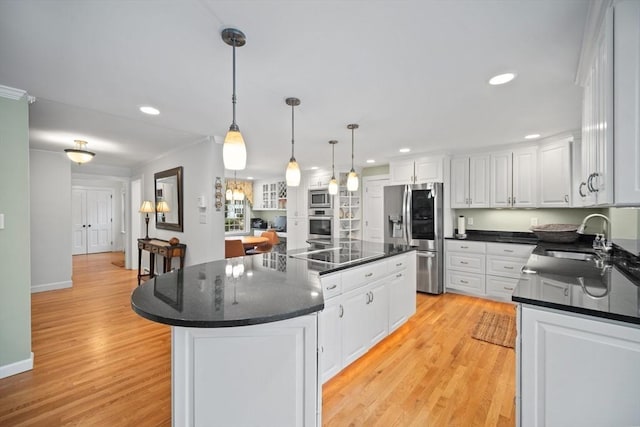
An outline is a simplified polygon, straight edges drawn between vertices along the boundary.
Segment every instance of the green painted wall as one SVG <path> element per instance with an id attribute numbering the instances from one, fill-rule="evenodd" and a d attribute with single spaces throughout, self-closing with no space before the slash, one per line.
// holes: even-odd
<path id="1" fill-rule="evenodd" d="M 0 180 L 3 184 L 0 193 L 0 211 L 5 217 L 5 228 L 0 230 L 0 367 L 30 358 L 31 348 L 30 295 L 30 224 L 29 201 L 29 150 L 28 127 L 28 104 L 26 98 L 16 101 L 0 97 L 0 164 Z"/>
<path id="2" fill-rule="evenodd" d="M 385 175 L 389 174 L 389 165 L 387 164 L 388 165 L 383 165 L 363 168 L 362 171 L 362 177 L 366 176 Z"/>
<path id="3" fill-rule="evenodd" d="M 640 239 L 640 208 L 609 208 L 607 215 L 611 221 L 611 230 L 613 239 Z"/>

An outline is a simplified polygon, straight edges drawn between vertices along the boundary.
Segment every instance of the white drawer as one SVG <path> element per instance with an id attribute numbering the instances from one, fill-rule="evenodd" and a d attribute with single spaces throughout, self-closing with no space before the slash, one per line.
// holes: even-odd
<path id="1" fill-rule="evenodd" d="M 486 274 L 510 277 L 518 279 L 521 274 L 521 268 L 525 265 L 528 258 L 512 258 L 490 255 L 487 258 Z"/>
<path id="2" fill-rule="evenodd" d="M 357 267 L 351 269 L 343 270 L 342 275 L 342 291 L 345 292 L 372 282 L 381 278 L 386 275 L 387 265 L 386 260 L 379 260 Z"/>
<path id="3" fill-rule="evenodd" d="M 333 297 L 340 294 L 342 292 L 342 288 L 341 273 L 336 273 L 325 276 L 320 276 L 320 282 L 322 286 L 323 294 L 325 300 Z"/>
<path id="4" fill-rule="evenodd" d="M 486 243 L 486 251 L 488 255 L 497 255 L 506 257 L 527 258 L 529 257 L 536 245 L 509 244 L 505 243 Z"/>
<path id="5" fill-rule="evenodd" d="M 464 271 L 473 273 L 484 274 L 485 270 L 485 255 L 475 254 L 455 253 L 451 252 L 446 255 L 447 263 L 446 268 L 449 269 Z"/>
<path id="6" fill-rule="evenodd" d="M 484 254 L 486 250 L 485 245 L 486 247 L 486 242 L 468 241 L 450 240 L 446 240 L 446 250 L 451 252 L 478 253 Z"/>
<path id="7" fill-rule="evenodd" d="M 415 258 L 416 254 L 414 251 L 408 253 L 391 257 L 387 259 L 387 272 L 390 274 L 400 270 L 404 269 L 408 267 L 410 260 L 410 256 Z"/>
<path id="8" fill-rule="evenodd" d="M 447 271 L 446 276 L 446 285 L 447 289 L 455 289 L 475 294 L 485 294 L 485 276 L 476 274 L 454 271 Z"/>
<path id="9" fill-rule="evenodd" d="M 519 280 L 518 278 L 496 277 L 498 276 L 486 275 L 486 291 L 489 296 L 494 296 L 503 298 L 511 301 L 511 296 Z"/>

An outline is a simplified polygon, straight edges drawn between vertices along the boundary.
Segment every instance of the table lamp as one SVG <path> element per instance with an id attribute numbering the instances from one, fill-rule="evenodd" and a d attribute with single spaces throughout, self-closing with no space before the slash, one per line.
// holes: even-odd
<path id="1" fill-rule="evenodd" d="M 143 201 L 141 206 L 139 210 L 140 213 L 145 213 L 146 232 L 146 236 L 145 239 L 149 241 L 148 231 L 149 217 L 149 213 L 155 212 L 154 211 L 153 202 L 145 200 L 146 201 Z"/>

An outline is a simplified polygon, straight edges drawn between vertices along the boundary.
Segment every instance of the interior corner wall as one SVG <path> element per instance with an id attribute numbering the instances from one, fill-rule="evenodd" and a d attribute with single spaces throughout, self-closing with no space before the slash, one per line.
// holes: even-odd
<path id="1" fill-rule="evenodd" d="M 34 150 L 29 151 L 30 178 L 31 224 L 31 290 L 34 292 L 71 287 L 72 266 L 71 211 L 71 163 L 64 152 L 57 152 Z"/>
<path id="2" fill-rule="evenodd" d="M 0 97 L 0 179 L 3 184 L 0 193 L 0 213 L 4 215 L 4 228 L 0 230 L 0 270 L 2 274 L 0 281 L 0 378 L 32 368 L 30 305 L 30 270 L 29 169 L 28 107 L 26 95 L 18 101 Z"/>
<path id="3" fill-rule="evenodd" d="M 178 151 L 148 163 L 133 171 L 132 176 L 142 176 L 143 185 L 142 192 L 142 200 L 154 200 L 154 174 L 162 171 L 181 166 L 183 167 L 183 232 L 159 229 L 155 227 L 155 218 L 151 218 L 149 224 L 149 237 L 168 240 L 174 236 L 187 245 L 185 264 L 191 265 L 224 258 L 224 206 L 219 210 L 215 209 L 214 186 L 216 177 L 224 178 L 224 168 L 222 158 L 222 145 L 217 144 L 212 140 L 205 139 Z M 206 208 L 198 208 L 198 196 L 205 196 Z M 148 254 L 143 253 L 143 264 L 148 264 Z M 144 234 L 144 227 L 142 227 L 141 233 Z"/>

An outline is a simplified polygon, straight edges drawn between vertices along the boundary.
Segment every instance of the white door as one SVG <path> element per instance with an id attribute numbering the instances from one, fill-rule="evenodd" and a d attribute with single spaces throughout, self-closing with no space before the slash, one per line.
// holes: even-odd
<path id="1" fill-rule="evenodd" d="M 363 240 L 382 243 L 384 240 L 384 215 L 383 200 L 384 186 L 389 184 L 389 178 L 367 180 L 366 177 L 363 181 L 363 191 L 364 195 L 363 206 L 363 219 L 364 227 Z"/>
<path id="2" fill-rule="evenodd" d="M 112 190 L 74 189 L 72 191 L 72 255 L 112 251 Z"/>
<path id="3" fill-rule="evenodd" d="M 87 253 L 87 239 L 86 216 L 86 190 L 82 190 L 72 189 L 72 255 L 85 254 Z"/>

